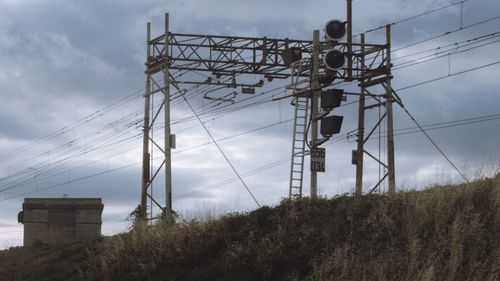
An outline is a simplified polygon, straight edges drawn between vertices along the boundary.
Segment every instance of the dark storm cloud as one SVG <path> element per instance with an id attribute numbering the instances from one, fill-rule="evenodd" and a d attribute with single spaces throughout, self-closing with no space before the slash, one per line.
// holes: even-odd
<path id="1" fill-rule="evenodd" d="M 333 18 L 345 19 L 344 0 L 286 1 L 173 0 L 169 1 L 0 1 L 0 155 L 65 126 L 144 86 L 145 31 L 147 22 L 152 21 L 153 37 L 162 34 L 164 12 L 170 12 L 170 28 L 172 32 L 311 39 L 313 29 L 322 29 L 325 22 Z M 400 92 L 406 107 L 422 125 L 497 113 L 500 96 L 496 92 L 499 66 L 480 70 L 406 90 Z M 291 123 L 286 123 L 219 142 L 222 148 L 240 173 L 244 174 L 290 155 L 291 147 Z M 38 196 L 79 196 L 102 197 L 108 207 L 107 214 L 134 208 L 139 200 L 140 164 L 130 168 L 34 194 Z M 236 176 L 212 144 L 174 155 L 174 197 L 218 184 Z M 421 134 L 396 136 L 396 166 L 399 183 L 413 187 L 433 183 L 440 171 L 447 174 L 451 168 Z M 452 160 L 461 163 L 481 160 L 498 152 L 499 120 L 493 120 L 483 123 L 428 132 Z M 455 1 L 413 0 L 354 0 L 354 32 L 357 33 L 450 4 Z M 396 89 L 498 60 L 498 44 L 450 57 L 450 66 L 447 58 L 395 71 L 393 85 Z M 206 118 L 208 128 L 217 139 L 245 132 L 294 117 L 288 100 L 248 108 L 211 121 Z M 398 48 L 460 27 L 461 6 L 457 5 L 392 27 L 394 48 Z M 354 172 L 350 157 L 356 143 L 342 139 L 327 146 L 327 173 L 320 175 L 320 192 L 329 196 L 352 191 Z M 231 210 L 251 209 L 255 205 L 239 181 L 233 181 L 173 203 L 175 207 L 185 210 L 207 203 Z M 276 204 L 288 191 L 289 162 L 243 178 L 263 204 Z M 394 58 L 491 33 L 498 30 L 498 21 L 493 21 L 396 52 Z M 28 153 L 37 154 L 98 129 L 108 122 L 142 108 L 142 100 L 117 109 L 115 115 L 100 118 L 61 136 L 64 140 L 51 141 L 35 147 Z M 464 1 L 463 27 L 500 14 L 500 3 L 492 0 Z M 129 151 L 81 171 L 81 175 L 101 172 L 128 163 L 140 161 L 141 139 L 127 144 Z M 174 126 L 173 134 L 178 132 L 178 150 L 210 141 L 201 125 L 182 132 L 196 121 Z M 335 109 L 334 113 L 345 116 L 342 134 L 355 129 L 357 124 L 357 105 Z M 23 199 L 0 202 L 3 221 L 8 224 L 14 221 Z M 402 110 L 395 108 L 395 129 L 414 126 Z M 378 166 L 367 160 L 366 186 L 378 181 Z M 1 162 L 0 170 L 2 177 L 9 174 L 8 166 L 20 167 L 26 156 L 20 155 L 14 163 Z M 183 104 L 174 107 L 173 119 L 186 115 L 190 110 Z M 366 37 L 374 43 L 384 43 L 384 32 L 376 31 Z M 376 139 L 368 143 L 367 149 L 376 153 L 379 144 Z M 159 198 L 163 198 L 161 176 L 155 189 Z M 374 111 L 367 114 L 372 125 L 379 112 Z M 191 102 L 198 107 L 203 104 L 199 96 Z M 96 160 L 90 156 L 79 159 L 83 163 Z M 29 190 L 37 187 L 32 184 L 22 188 Z M 306 175 L 305 186 L 310 186 Z M 75 150 L 86 146 L 73 146 Z M 401 58 L 395 65 L 406 60 Z"/>

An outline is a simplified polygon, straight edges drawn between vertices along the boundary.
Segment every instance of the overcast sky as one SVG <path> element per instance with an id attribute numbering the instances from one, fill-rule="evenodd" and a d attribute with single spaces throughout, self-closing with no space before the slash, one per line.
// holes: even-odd
<path id="1" fill-rule="evenodd" d="M 164 12 L 169 12 L 171 32 L 303 39 L 311 41 L 313 29 L 321 29 L 329 19 L 345 19 L 345 0 L 284 1 L 184 0 L 156 1 L 106 0 L 70 1 L 0 0 L 0 248 L 22 244 L 22 226 L 16 222 L 24 197 L 103 197 L 103 234 L 113 234 L 127 229 L 126 215 L 140 202 L 141 127 L 146 49 L 146 23 L 151 21 L 154 38 L 162 33 Z M 394 78 L 393 83 L 408 110 L 422 125 L 443 124 L 428 133 L 453 162 L 469 177 L 492 174 L 498 168 L 500 120 L 498 84 L 500 65 L 499 43 L 500 3 L 494 0 L 469 0 L 460 5 L 451 0 L 354 0 L 354 34 L 393 22 Z M 274 205 L 288 195 L 292 126 L 292 108 L 289 100 L 265 103 L 222 115 L 213 116 L 205 115 L 214 104 L 202 98 L 204 91 L 191 92 L 190 103 L 195 107 L 216 139 L 234 136 L 220 141 L 220 145 L 262 205 Z M 193 116 L 184 102 L 177 100 L 172 105 L 173 133 L 177 134 L 177 147 L 173 155 L 174 209 L 184 217 L 250 210 L 257 206 L 213 144 L 191 148 L 211 141 L 196 119 L 182 119 Z M 422 134 L 414 131 L 396 131 L 396 175 L 398 188 L 421 188 L 430 184 L 460 181 L 458 174 Z M 327 146 L 327 172 L 319 175 L 319 193 L 328 197 L 353 191 L 355 167 L 351 165 L 351 150 L 356 147 L 352 139 L 341 138 Z M 345 117 L 341 134 L 354 130 L 357 123 L 357 104 L 335 110 Z M 366 189 L 379 179 L 378 166 L 367 158 L 365 179 Z M 395 107 L 395 130 L 414 126 L 402 109 Z M 367 42 L 383 43 L 385 32 L 378 31 L 367 34 Z M 152 192 L 162 201 L 161 175 Z M 258 90 L 256 94 L 283 85 L 275 81 Z M 399 21 L 445 6 L 451 6 L 407 21 Z M 378 154 L 378 138 L 369 143 L 370 150 Z M 447 75 L 451 77 L 412 87 L 406 87 Z M 277 91 L 252 100 L 259 101 L 284 92 Z M 368 113 L 369 122 L 375 122 L 379 110 Z M 161 123 L 153 134 L 161 139 Z M 309 178 L 306 172 L 305 193 L 309 191 Z M 466 119 L 475 123 L 449 123 Z M 236 102 L 248 96 L 237 95 Z M 160 96 L 153 101 L 158 105 Z M 345 89 L 358 90 L 351 86 Z"/>

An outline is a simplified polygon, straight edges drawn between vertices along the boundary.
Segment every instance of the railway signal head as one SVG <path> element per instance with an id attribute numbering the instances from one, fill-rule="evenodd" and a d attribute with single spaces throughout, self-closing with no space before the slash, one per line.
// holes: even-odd
<path id="1" fill-rule="evenodd" d="M 343 116 L 339 116 L 333 115 L 332 116 L 328 116 L 321 119 L 320 132 L 323 136 L 323 137 L 328 138 L 332 136 L 333 134 L 337 134 L 340 132 L 342 125 L 343 120 Z"/>
<path id="2" fill-rule="evenodd" d="M 328 89 L 321 92 L 321 108 L 325 111 L 330 111 L 334 108 L 339 107 L 343 99 L 344 94 L 344 90 L 340 89 Z"/>
<path id="3" fill-rule="evenodd" d="M 330 20 L 325 26 L 325 32 L 327 39 L 332 40 L 337 40 L 341 39 L 345 36 L 346 32 L 346 26 L 347 22 L 343 22 L 339 20 L 333 19 L 335 20 Z"/>
<path id="4" fill-rule="evenodd" d="M 330 70 L 335 71 L 341 68 L 345 65 L 346 60 L 345 53 L 339 52 L 341 51 L 334 49 L 332 49 L 327 51 L 324 57 L 324 61 L 325 67 L 329 69 Z"/>
<path id="5" fill-rule="evenodd" d="M 341 68 L 345 65 L 346 59 L 346 54 L 334 48 L 338 44 L 338 40 L 341 40 L 345 36 L 346 32 L 346 26 L 347 22 L 343 22 L 339 20 L 330 20 L 325 26 L 325 38 L 330 48 L 324 55 L 324 64 L 327 69 L 331 71 L 335 71 Z"/>
<path id="6" fill-rule="evenodd" d="M 340 89 L 328 89 L 322 91 L 321 96 L 321 107 L 324 115 L 320 119 L 320 132 L 325 139 L 329 139 L 333 135 L 339 133 L 341 129 L 343 121 L 343 116 L 339 116 L 335 115 L 327 116 L 334 108 L 339 107 L 343 99 L 344 94 L 344 90 Z"/>

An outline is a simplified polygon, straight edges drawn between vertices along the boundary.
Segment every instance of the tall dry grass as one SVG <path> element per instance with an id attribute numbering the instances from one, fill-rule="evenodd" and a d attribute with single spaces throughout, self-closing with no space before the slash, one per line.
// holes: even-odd
<path id="1" fill-rule="evenodd" d="M 411 191 L 401 192 L 393 196 L 380 196 L 376 195 L 360 197 L 341 196 L 330 199 L 303 199 L 295 201 L 286 200 L 274 208 L 265 207 L 246 214 L 231 214 L 215 220 L 188 221 L 173 225 L 160 223 L 153 226 L 139 225 L 129 233 L 105 239 L 98 251 L 89 253 L 87 279 L 92 280 L 500 280 L 500 175 L 492 178 L 455 186 L 436 186 L 423 191 Z"/>

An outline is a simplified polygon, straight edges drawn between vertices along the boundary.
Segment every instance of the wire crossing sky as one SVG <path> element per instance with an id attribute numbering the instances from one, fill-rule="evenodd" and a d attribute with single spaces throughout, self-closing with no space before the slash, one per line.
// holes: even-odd
<path id="1" fill-rule="evenodd" d="M 332 19 L 345 20 L 345 0 L 283 1 L 176 0 L 164 1 L 86 1 L 82 2 L 54 1 L 20 1 L 0 0 L 0 161 L 0 227 L 1 247 L 20 244 L 23 227 L 17 224 L 17 214 L 25 197 L 102 197 L 104 204 L 104 234 L 110 234 L 125 230 L 128 224 L 123 221 L 139 202 L 146 45 L 146 22 L 152 22 L 153 37 L 161 33 L 164 12 L 170 13 L 172 32 L 195 34 L 213 34 L 311 40 L 313 29 L 322 30 L 326 22 Z M 393 87 L 401 96 L 408 111 L 457 168 L 468 178 L 476 176 L 478 168 L 490 171 L 490 163 L 497 163 L 500 120 L 498 86 L 500 30 L 500 2 L 492 0 L 463 1 L 403 0 L 372 1 L 354 0 L 354 34 L 366 33 L 366 42 L 381 43 L 385 34 L 379 27 L 392 24 L 394 73 Z M 233 89 L 218 89 L 204 85 L 187 86 L 184 92 L 171 89 L 172 133 L 177 134 L 177 148 L 173 152 L 174 210 L 188 218 L 207 209 L 220 213 L 250 210 L 256 207 L 255 201 L 262 205 L 276 204 L 287 195 L 291 144 L 293 108 L 289 99 L 273 102 L 274 98 L 291 94 L 284 86 L 291 81 L 268 81 L 252 95 L 238 93 L 229 102 L 222 97 L 231 97 Z M 396 177 L 399 188 L 420 188 L 428 184 L 459 181 L 461 177 L 435 149 L 402 109 L 395 106 Z M 355 148 L 351 135 L 357 124 L 357 97 L 349 97 L 334 113 L 345 117 L 342 131 L 326 144 L 326 173 L 319 175 L 319 194 L 326 196 L 353 192 L 355 167 L 351 165 L 351 150 Z M 250 188 L 255 200 L 247 193 L 213 142 L 218 142 L 234 168 Z M 208 79 L 212 73 L 172 72 L 177 81 L 194 76 Z M 378 181 L 378 165 L 367 163 L 367 184 Z M 359 92 L 356 84 L 335 81 L 336 87 Z M 156 123 L 152 133 L 160 137 L 164 124 Z M 162 106 L 161 97 L 153 95 L 154 111 Z M 236 76 L 237 83 L 257 83 L 259 78 L 247 82 L 243 76 Z M 158 167 L 160 151 L 151 150 L 152 154 Z M 385 136 L 385 127 L 375 133 L 381 141 Z M 155 194 L 162 198 L 162 187 L 153 186 Z M 369 145 L 378 150 L 379 143 L 375 138 Z M 366 117 L 376 119 L 379 112 L 375 110 Z M 213 136 L 208 138 L 204 127 Z"/>

